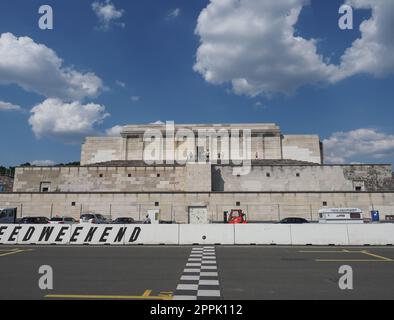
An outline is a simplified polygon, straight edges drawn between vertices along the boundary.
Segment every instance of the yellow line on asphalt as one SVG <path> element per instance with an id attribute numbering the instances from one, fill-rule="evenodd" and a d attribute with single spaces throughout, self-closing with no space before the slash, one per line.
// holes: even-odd
<path id="1" fill-rule="evenodd" d="M 24 250 L 16 250 L 9 252 L 1 254 L 0 253 L 0 257 L 1 257 L 5 256 L 19 253 L 24 252 L 32 251 L 32 249 L 28 249 Z"/>
<path id="2" fill-rule="evenodd" d="M 77 295 L 69 294 L 71 295 L 63 294 L 49 294 L 45 296 L 45 298 L 49 298 L 68 299 L 103 299 L 118 300 L 123 299 L 127 300 L 138 299 L 142 299 L 163 300 L 171 300 L 173 296 L 144 296 L 146 295 L 138 296 L 134 296 L 112 295 Z"/>
<path id="3" fill-rule="evenodd" d="M 317 259 L 314 261 L 321 262 L 391 262 L 392 260 L 371 259 Z"/>
<path id="4" fill-rule="evenodd" d="M 375 254 L 369 252 L 365 250 L 363 250 L 362 253 L 363 253 L 370 256 L 380 259 L 383 261 L 392 261 L 390 262 L 394 261 L 394 260 L 393 260 L 389 258 L 385 257 Z"/>
<path id="5" fill-rule="evenodd" d="M 328 251 L 330 250 L 323 251 L 307 250 L 298 251 L 301 253 L 354 253 L 352 252 L 356 253 L 363 252 L 361 251 L 350 251 L 348 250 L 344 249 L 339 251 L 340 250 L 333 251 L 335 250 Z"/>
<path id="6" fill-rule="evenodd" d="M 143 294 L 142 296 L 145 297 L 149 297 L 152 291 L 153 290 L 146 290 Z"/>

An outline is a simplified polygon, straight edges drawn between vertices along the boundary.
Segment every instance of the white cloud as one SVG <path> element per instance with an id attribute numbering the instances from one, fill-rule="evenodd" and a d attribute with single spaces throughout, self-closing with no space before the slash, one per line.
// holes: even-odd
<path id="1" fill-rule="evenodd" d="M 117 86 L 118 85 L 120 87 L 125 88 L 126 86 L 127 85 L 123 82 L 119 80 L 115 80 L 117 81 L 115 82 Z"/>
<path id="2" fill-rule="evenodd" d="M 372 18 L 360 25 L 362 38 L 355 41 L 342 57 L 340 65 L 329 64 L 327 59 L 317 53 L 316 40 L 312 39 L 308 40 L 296 35 L 294 27 L 304 6 L 309 4 L 309 0 L 290 0 L 272 1 L 250 0 L 210 0 L 209 4 L 200 14 L 195 32 L 201 38 L 194 69 L 202 75 L 207 82 L 214 84 L 232 83 L 234 93 L 252 96 L 267 95 L 278 92 L 288 94 L 302 86 L 323 83 L 334 83 L 352 75 L 363 72 L 379 75 L 383 75 L 394 72 L 394 39 L 391 34 L 394 27 L 394 0 L 347 0 L 356 8 L 372 8 Z"/>
<path id="3" fill-rule="evenodd" d="M 133 102 L 137 102 L 142 98 L 139 96 L 132 96 L 131 99 Z"/>
<path id="4" fill-rule="evenodd" d="M 36 160 L 31 162 L 31 165 L 36 166 L 54 166 L 55 164 L 55 162 L 51 160 Z"/>
<path id="5" fill-rule="evenodd" d="M 351 159 L 358 158 L 355 160 L 359 160 L 363 158 L 374 158 L 376 159 L 393 156 L 394 154 L 394 135 L 382 133 L 374 129 L 368 129 L 363 128 L 347 132 L 335 132 L 327 139 L 323 140 L 325 160 L 330 163 L 344 163 Z"/>
<path id="6" fill-rule="evenodd" d="M 106 130 L 106 135 L 109 136 L 113 137 L 120 136 L 121 131 L 122 133 L 123 127 L 124 126 L 118 125 L 115 126 Z"/>
<path id="7" fill-rule="evenodd" d="M 162 121 L 159 120 L 151 123 L 150 124 L 158 125 L 162 125 L 166 124 Z"/>
<path id="8" fill-rule="evenodd" d="M 23 109 L 18 105 L 17 105 L 7 102 L 0 101 L 0 111 L 23 111 Z"/>
<path id="9" fill-rule="evenodd" d="M 114 22 L 119 19 L 123 16 L 125 10 L 121 9 L 116 9 L 115 5 L 109 0 L 105 0 L 107 1 L 99 2 L 101 1 L 96 1 L 92 4 L 92 8 L 94 12 L 99 19 L 100 23 L 100 28 L 105 31 L 109 30 L 109 29 L 112 24 L 117 25 L 123 28 L 125 27 L 125 23 L 118 22 Z"/>
<path id="10" fill-rule="evenodd" d="M 334 80 L 340 80 L 359 73 L 368 73 L 378 77 L 385 76 L 394 72 L 394 39 L 393 35 L 394 25 L 394 1 L 390 0 L 347 0 L 347 3 L 355 9 L 372 9 L 372 15 L 370 19 L 363 22 L 360 24 L 361 38 L 355 40 L 350 48 L 349 47 L 341 58 L 341 63 L 339 71 L 335 76 Z"/>
<path id="11" fill-rule="evenodd" d="M 180 16 L 181 12 L 181 9 L 180 8 L 176 8 L 174 9 L 168 14 L 168 18 L 175 18 L 179 16 Z"/>
<path id="12" fill-rule="evenodd" d="M 29 119 L 29 123 L 32 127 L 34 133 L 37 138 L 48 137 L 52 137 L 74 143 L 74 142 L 78 142 L 86 135 L 95 133 L 94 126 L 101 123 L 109 114 L 105 112 L 105 107 L 101 105 L 91 103 L 83 105 L 79 102 L 65 103 L 58 99 L 48 99 L 36 106 L 31 111 L 31 115 Z"/>
<path id="13" fill-rule="evenodd" d="M 96 96 L 103 87 L 102 80 L 93 73 L 81 73 L 70 67 L 64 67 L 62 59 L 59 58 L 53 50 L 41 44 L 35 43 L 30 37 L 17 37 L 10 33 L 3 33 L 0 37 L 0 84 L 6 85 L 11 84 L 16 84 L 27 91 L 37 93 L 46 97 L 56 97 L 68 100 L 76 100 L 88 97 Z"/>

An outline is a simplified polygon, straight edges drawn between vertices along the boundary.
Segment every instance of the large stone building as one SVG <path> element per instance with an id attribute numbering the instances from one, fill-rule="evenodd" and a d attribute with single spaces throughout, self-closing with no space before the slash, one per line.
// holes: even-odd
<path id="1" fill-rule="evenodd" d="M 17 206 L 23 215 L 71 215 L 77 217 L 81 212 L 94 211 L 113 217 L 130 216 L 140 221 L 149 209 L 159 209 L 162 220 L 184 223 L 189 222 L 195 209 L 206 213 L 206 222 L 223 221 L 223 211 L 233 208 L 243 208 L 248 214 L 250 220 L 276 220 L 288 216 L 301 216 L 313 220 L 317 219 L 317 210 L 322 207 L 359 207 L 366 212 L 378 209 L 382 216 L 394 214 L 394 183 L 391 165 L 374 164 L 362 165 L 323 165 L 323 148 L 317 135 L 283 135 L 278 126 L 271 124 L 240 124 L 236 125 L 180 125 L 167 127 L 163 125 L 126 126 L 119 137 L 88 137 L 82 147 L 81 166 L 69 167 L 24 167 L 16 168 L 13 193 L 0 194 L 0 206 Z M 226 142 L 226 133 L 240 130 L 240 152 L 227 159 L 236 145 Z M 153 136 L 160 137 L 160 150 L 152 152 Z M 217 137 L 216 144 L 212 142 L 212 136 Z M 245 159 L 245 149 L 249 157 Z"/>
<path id="2" fill-rule="evenodd" d="M 81 165 L 85 165 L 110 161 L 144 160 L 143 152 L 150 143 L 148 136 L 160 133 L 163 138 L 163 151 L 175 152 L 178 146 L 185 143 L 184 136 L 191 133 L 194 147 L 193 158 L 205 160 L 206 155 L 210 152 L 211 160 L 220 159 L 224 152 L 221 148 L 225 146 L 219 139 L 231 134 L 232 130 L 243 132 L 250 129 L 251 151 L 251 158 L 257 160 L 290 159 L 322 164 L 323 160 L 322 147 L 318 135 L 283 135 L 276 124 L 185 124 L 175 125 L 149 124 L 151 125 L 129 125 L 124 127 L 120 137 L 88 137 L 82 146 Z M 217 152 L 209 151 L 209 143 L 200 138 L 204 135 L 218 137 Z M 172 150 L 167 150 L 168 144 Z M 166 140 L 170 140 L 169 145 Z"/>

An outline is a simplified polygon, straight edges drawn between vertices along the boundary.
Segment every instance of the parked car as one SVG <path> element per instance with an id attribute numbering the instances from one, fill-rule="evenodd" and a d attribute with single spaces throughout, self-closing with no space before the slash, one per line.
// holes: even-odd
<path id="1" fill-rule="evenodd" d="M 285 224 L 298 224 L 309 223 L 306 219 L 297 217 L 288 217 L 283 219 L 278 223 Z"/>
<path id="2" fill-rule="evenodd" d="M 49 223 L 52 224 L 74 224 L 78 222 L 74 219 L 75 218 L 70 217 L 54 217 L 50 219 Z"/>
<path id="3" fill-rule="evenodd" d="M 108 224 L 109 222 L 103 215 L 94 213 L 85 213 L 80 216 L 80 223 L 84 223 L 101 224 Z"/>
<path id="4" fill-rule="evenodd" d="M 119 217 L 112 221 L 113 224 L 131 224 L 135 223 L 135 220 L 133 218 L 127 217 Z"/>
<path id="5" fill-rule="evenodd" d="M 17 208 L 0 208 L 0 224 L 11 224 L 16 223 L 17 217 L 16 219 L 17 213 Z"/>
<path id="6" fill-rule="evenodd" d="M 18 220 L 17 223 L 22 224 L 49 224 L 49 218 L 45 217 L 23 217 Z"/>

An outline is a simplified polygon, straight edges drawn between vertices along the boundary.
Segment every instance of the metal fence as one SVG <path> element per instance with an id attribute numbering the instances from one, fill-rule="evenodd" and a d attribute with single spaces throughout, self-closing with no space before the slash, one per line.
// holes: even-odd
<path id="1" fill-rule="evenodd" d="M 159 206 L 129 203 L 131 204 L 103 203 L 75 203 L 74 205 L 58 203 L 38 203 L 35 201 L 34 203 L 24 202 L 25 203 L 15 202 L 0 203 L 0 207 L 16 207 L 18 210 L 18 217 L 31 216 L 44 216 L 48 217 L 63 216 L 69 216 L 77 218 L 83 213 L 99 213 L 110 219 L 114 219 L 118 217 L 130 217 L 137 221 L 142 221 L 149 210 L 156 209 L 160 209 L 160 220 L 171 222 L 187 223 L 189 218 L 189 205 L 162 204 L 161 202 Z M 231 211 L 231 209 L 242 209 L 247 215 L 249 221 L 253 222 L 276 222 L 287 217 L 301 217 L 311 221 L 315 221 L 319 220 L 318 211 L 321 207 L 312 204 L 306 205 L 266 204 L 248 204 L 240 206 L 232 205 L 228 204 L 216 204 L 207 206 L 208 221 L 213 222 L 223 222 L 224 211 Z M 366 206 L 358 206 L 355 204 L 351 207 L 358 207 L 364 211 L 366 218 L 371 210 L 380 210 L 380 215 L 383 220 L 385 215 L 394 214 L 392 210 L 393 206 L 374 206 L 373 204 Z"/>

